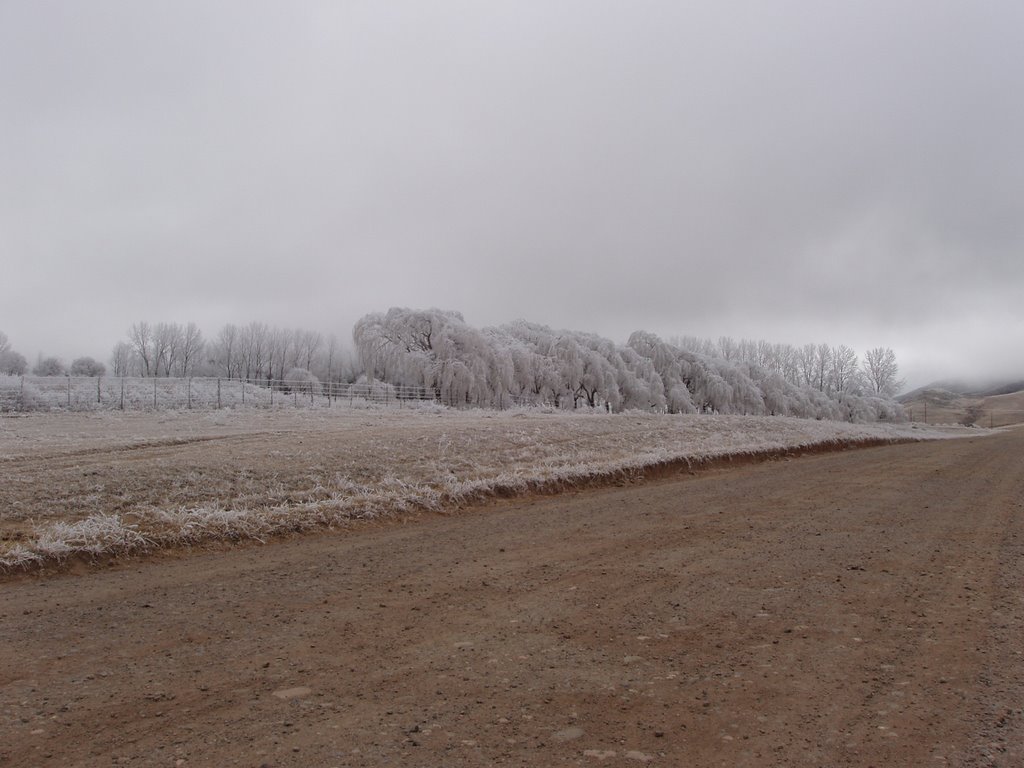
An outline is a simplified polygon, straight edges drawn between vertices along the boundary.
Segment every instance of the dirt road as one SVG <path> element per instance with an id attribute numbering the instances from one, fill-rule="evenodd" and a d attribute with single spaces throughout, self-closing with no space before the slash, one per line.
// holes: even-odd
<path id="1" fill-rule="evenodd" d="M 0 766 L 484 766 L 488 765 L 841 766 L 1024 765 L 1024 472 L 1024 430 L 990 437 L 875 448 L 713 471 L 639 485 L 494 504 L 451 517 L 425 516 L 399 524 L 175 559 L 169 557 L 54 578 L 22 577 L 0 583 Z"/>

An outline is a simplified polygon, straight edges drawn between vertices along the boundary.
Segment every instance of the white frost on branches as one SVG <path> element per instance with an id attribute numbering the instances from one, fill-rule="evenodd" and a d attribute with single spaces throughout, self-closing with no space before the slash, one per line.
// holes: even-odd
<path id="1" fill-rule="evenodd" d="M 745 340 L 737 344 L 726 337 L 715 343 L 687 338 L 673 345 L 644 330 L 633 333 L 624 347 L 594 334 L 556 329 L 521 320 L 493 328 L 478 329 L 467 324 L 461 312 L 392 308 L 388 312 L 368 314 L 357 322 L 352 333 L 359 358 L 368 379 L 430 388 L 441 402 L 453 406 L 506 407 L 513 404 L 547 404 L 559 408 L 587 408 L 614 411 L 630 410 L 784 416 L 851 421 L 901 420 L 903 412 L 880 385 L 868 386 L 868 377 L 859 372 L 856 354 L 846 346 L 809 345 L 802 349 Z"/>

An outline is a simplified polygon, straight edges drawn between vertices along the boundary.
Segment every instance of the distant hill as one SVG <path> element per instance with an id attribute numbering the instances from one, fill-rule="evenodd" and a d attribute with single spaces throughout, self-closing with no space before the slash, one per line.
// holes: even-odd
<path id="1" fill-rule="evenodd" d="M 895 398 L 902 403 L 915 398 L 925 391 L 938 390 L 943 390 L 959 395 L 978 397 L 983 397 L 1024 391 L 1024 380 L 983 380 L 950 379 L 936 381 L 901 395 Z"/>
<path id="2" fill-rule="evenodd" d="M 997 385 L 978 393 L 982 396 L 994 396 L 1007 394 L 1011 394 L 1024 391 L 1024 380 Z"/>
<path id="3" fill-rule="evenodd" d="M 897 398 L 913 421 L 925 422 L 933 424 L 957 424 L 993 427 L 1024 423 L 1024 380 L 993 382 L 971 382 L 947 380 L 935 382 L 907 393 Z"/>

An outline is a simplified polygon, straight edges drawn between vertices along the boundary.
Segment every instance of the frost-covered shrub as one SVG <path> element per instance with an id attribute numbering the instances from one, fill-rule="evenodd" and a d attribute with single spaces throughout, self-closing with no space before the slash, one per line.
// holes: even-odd
<path id="1" fill-rule="evenodd" d="M 32 373 L 37 376 L 62 376 L 66 374 L 67 370 L 64 364 L 59 358 L 53 357 L 48 357 L 40 360 L 32 369 Z"/>
<path id="2" fill-rule="evenodd" d="M 26 373 L 28 369 L 27 362 L 24 356 L 19 353 L 12 350 L 0 351 L 0 374 L 21 376 Z"/>
<path id="3" fill-rule="evenodd" d="M 307 369 L 301 368 L 293 368 L 288 371 L 282 384 L 283 391 L 291 392 L 294 391 L 305 394 L 319 394 L 321 390 L 319 378 Z"/>
<path id="4" fill-rule="evenodd" d="M 73 376 L 95 377 L 104 376 L 106 372 L 106 366 L 91 357 L 80 357 L 73 361 L 70 368 L 70 374 Z"/>

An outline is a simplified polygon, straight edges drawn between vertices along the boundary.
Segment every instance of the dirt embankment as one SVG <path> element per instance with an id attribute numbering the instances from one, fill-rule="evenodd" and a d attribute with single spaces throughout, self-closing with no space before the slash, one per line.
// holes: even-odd
<path id="1" fill-rule="evenodd" d="M 985 438 L 883 447 L 703 472 L 634 486 L 501 502 L 453 517 L 434 516 L 246 549 L 145 562 L 47 579 L 25 576 L 0 586 L 0 764 L 7 766 L 177 765 L 358 766 L 613 765 L 718 766 L 1023 765 L 1024 619 L 1019 576 L 1024 570 L 1022 431 Z"/>

